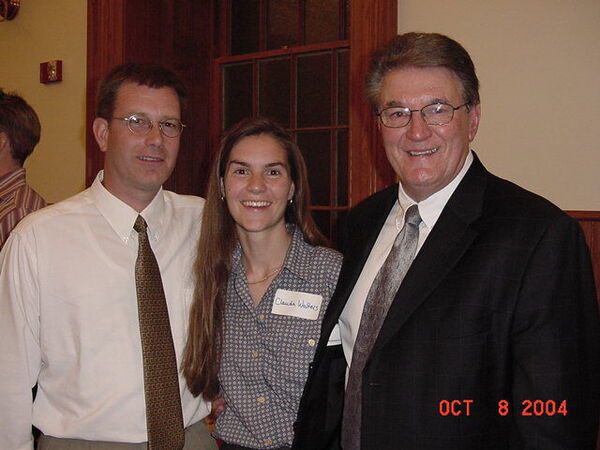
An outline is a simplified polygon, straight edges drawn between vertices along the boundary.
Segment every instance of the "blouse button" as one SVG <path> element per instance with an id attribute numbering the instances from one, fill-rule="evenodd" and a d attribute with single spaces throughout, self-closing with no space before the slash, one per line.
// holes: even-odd
<path id="1" fill-rule="evenodd" d="M 317 342 L 313 339 L 309 339 L 307 342 L 309 346 L 314 347 L 316 343 Z"/>
<path id="2" fill-rule="evenodd" d="M 266 398 L 264 396 L 260 396 L 257 398 L 257 402 L 263 404 L 266 402 Z"/>

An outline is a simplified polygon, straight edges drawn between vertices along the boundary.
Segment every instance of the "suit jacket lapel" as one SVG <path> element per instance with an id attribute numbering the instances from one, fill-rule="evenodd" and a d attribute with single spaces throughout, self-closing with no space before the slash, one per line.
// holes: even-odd
<path id="1" fill-rule="evenodd" d="M 446 276 L 467 250 L 478 233 L 477 229 L 471 224 L 480 217 L 485 189 L 487 172 L 475 154 L 475 158 L 467 173 L 446 205 L 434 227 L 407 273 L 389 310 L 373 349 L 372 354 L 383 346 L 403 325 L 413 312 L 426 300 L 429 295 Z"/>
<path id="2" fill-rule="evenodd" d="M 368 205 L 365 211 L 361 211 L 359 224 L 348 222 L 348 226 L 353 228 L 347 235 L 350 242 L 345 244 L 344 253 L 344 260 L 337 286 L 324 317 L 322 327 L 322 336 L 329 336 L 335 325 L 362 271 L 364 265 L 387 217 L 398 197 L 398 185 L 393 185 L 380 192 Z M 350 215 L 349 220 L 353 220 Z"/>

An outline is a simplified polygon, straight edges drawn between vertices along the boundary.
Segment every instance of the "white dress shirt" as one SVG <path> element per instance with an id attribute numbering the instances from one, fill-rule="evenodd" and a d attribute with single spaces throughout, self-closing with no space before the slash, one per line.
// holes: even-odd
<path id="1" fill-rule="evenodd" d="M 398 200 L 391 209 L 348 300 L 342 312 L 338 321 L 342 346 L 348 367 L 351 363 L 354 344 L 356 339 L 366 298 L 373 282 L 382 265 L 390 252 L 396 237 L 404 225 L 404 218 L 405 212 L 412 204 L 417 204 L 422 221 L 419 227 L 419 238 L 417 246 L 417 254 L 434 226 L 446 204 L 471 165 L 473 161 L 473 154 L 469 152 L 462 169 L 452 181 L 442 189 L 421 202 L 417 203 L 405 193 L 401 182 L 399 183 Z"/>
<path id="2" fill-rule="evenodd" d="M 102 171 L 90 188 L 69 199 L 27 216 L 14 230 L 0 256 L 0 449 L 32 449 L 31 423 L 44 433 L 53 437 L 134 443 L 147 441 L 142 357 L 134 269 L 139 244 L 133 226 L 138 213 L 106 190 L 101 183 Z M 198 197 L 184 196 L 161 190 L 141 214 L 147 222 L 150 241 L 161 271 L 177 359 L 180 364 L 186 340 L 188 313 L 193 291 L 192 269 L 204 201 Z M 184 378 L 179 378 L 185 427 L 197 422 L 209 413 L 210 405 L 189 393 Z M 31 387 L 38 382 L 37 396 L 32 408 Z"/>

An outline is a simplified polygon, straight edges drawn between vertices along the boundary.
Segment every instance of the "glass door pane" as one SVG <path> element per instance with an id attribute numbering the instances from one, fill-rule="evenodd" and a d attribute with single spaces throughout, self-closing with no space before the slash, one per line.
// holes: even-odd
<path id="1" fill-rule="evenodd" d="M 348 88 L 349 82 L 349 50 L 342 50 L 337 53 L 337 125 L 348 125 L 348 121 L 349 113 L 348 109 L 349 99 L 349 92 Z"/>
<path id="2" fill-rule="evenodd" d="M 227 129 L 232 125 L 244 118 L 252 115 L 253 107 L 252 101 L 253 81 L 253 66 L 252 62 L 245 62 L 243 63 L 234 63 L 228 64 L 223 67 L 223 78 L 222 82 L 223 88 L 223 129 Z"/>
<path id="3" fill-rule="evenodd" d="M 231 0 L 231 17 L 229 34 L 231 46 L 230 50 L 232 55 L 251 53 L 259 51 L 260 39 L 259 28 L 260 13 L 259 9 L 260 5 L 260 0 Z"/>
<path id="4" fill-rule="evenodd" d="M 297 143 L 306 161 L 312 201 L 311 204 L 317 206 L 328 206 L 332 203 L 330 202 L 331 182 L 331 157 L 330 138 L 331 134 L 329 130 L 324 130 L 320 131 L 301 131 L 297 132 Z"/>
<path id="5" fill-rule="evenodd" d="M 266 46 L 267 50 L 298 45 L 297 35 L 298 25 L 298 2 L 290 0 L 269 0 L 267 14 L 267 41 Z"/>
<path id="6" fill-rule="evenodd" d="M 289 57 L 266 59 L 259 62 L 258 110 L 260 115 L 275 119 L 284 127 L 290 128 L 290 89 L 291 85 L 290 78 L 290 66 L 291 62 Z"/>
<path id="7" fill-rule="evenodd" d="M 305 40 L 305 44 L 310 44 L 340 40 L 340 25 L 339 0 L 305 0 L 305 22 L 304 26 Z"/>
<path id="8" fill-rule="evenodd" d="M 331 237 L 331 215 L 330 211 L 324 210 L 312 210 L 311 212 L 314 220 L 317 226 L 323 235 L 330 239 Z"/>
<path id="9" fill-rule="evenodd" d="M 348 206 L 349 203 L 348 198 L 348 134 L 348 129 L 342 129 L 337 131 L 337 154 L 337 191 L 336 206 Z"/>
<path id="10" fill-rule="evenodd" d="M 331 69 L 331 52 L 322 52 L 302 55 L 299 55 L 297 59 L 297 126 L 300 128 L 304 127 L 327 126 L 331 126 L 331 98 L 332 94 Z"/>

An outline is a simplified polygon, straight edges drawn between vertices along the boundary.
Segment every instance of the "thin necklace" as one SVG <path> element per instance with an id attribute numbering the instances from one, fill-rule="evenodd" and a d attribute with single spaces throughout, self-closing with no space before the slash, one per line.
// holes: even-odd
<path id="1" fill-rule="evenodd" d="M 268 273 L 265 277 L 257 281 L 250 282 L 248 280 L 247 283 L 249 285 L 257 284 L 265 281 L 274 275 L 278 273 L 281 269 L 283 265 L 278 266 L 280 267 L 275 268 L 272 272 Z"/>

